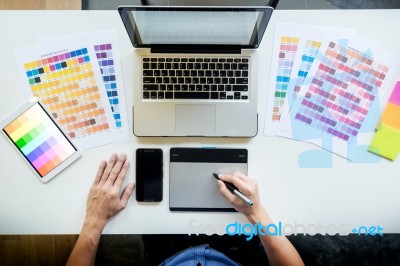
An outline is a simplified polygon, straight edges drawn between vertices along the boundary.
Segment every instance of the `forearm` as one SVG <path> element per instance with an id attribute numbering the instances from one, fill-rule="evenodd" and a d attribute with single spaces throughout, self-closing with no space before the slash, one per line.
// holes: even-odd
<path id="1" fill-rule="evenodd" d="M 96 221 L 85 221 L 81 233 L 74 247 L 68 260 L 66 265 L 69 266 L 75 265 L 82 266 L 90 266 L 95 265 L 95 259 L 98 246 L 104 225 L 101 223 L 96 223 Z"/>
<path id="2" fill-rule="evenodd" d="M 267 255 L 270 265 L 274 266 L 279 265 L 304 265 L 304 264 L 300 256 L 294 247 L 288 239 L 283 235 L 271 235 L 267 233 L 263 230 L 265 234 L 263 235 L 259 234 L 259 237 L 262 244 Z M 266 211 L 262 209 L 255 214 L 247 217 L 252 224 L 256 224 L 259 222 L 264 226 L 274 223 Z"/>

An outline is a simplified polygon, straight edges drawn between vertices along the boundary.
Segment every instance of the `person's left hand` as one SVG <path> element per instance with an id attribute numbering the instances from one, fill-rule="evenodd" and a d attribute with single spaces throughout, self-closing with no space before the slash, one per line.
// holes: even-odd
<path id="1" fill-rule="evenodd" d="M 129 166 L 129 162 L 127 159 L 126 154 L 122 154 L 118 157 L 115 153 L 111 155 L 108 164 L 106 161 L 102 161 L 100 165 L 94 182 L 90 190 L 87 201 L 87 205 L 85 222 L 87 225 L 91 225 L 101 230 L 103 229 L 109 219 L 114 216 L 126 207 L 129 199 L 132 194 L 134 188 L 134 184 L 130 183 L 126 186 L 121 196 L 120 195 L 120 190 L 126 176 Z"/>

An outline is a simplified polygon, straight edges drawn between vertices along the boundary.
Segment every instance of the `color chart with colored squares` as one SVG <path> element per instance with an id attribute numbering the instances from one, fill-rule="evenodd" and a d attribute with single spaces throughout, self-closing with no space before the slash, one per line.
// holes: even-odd
<path id="1" fill-rule="evenodd" d="M 46 105 L 52 115 L 66 130 L 69 137 L 73 139 L 98 132 L 109 130 L 110 127 L 103 106 L 96 79 L 95 79 L 87 49 L 84 48 L 29 62 L 24 64 L 24 68 L 34 97 L 38 97 L 44 105 Z"/>
<path id="2" fill-rule="evenodd" d="M 289 111 L 288 100 L 292 101 L 295 95 L 293 92 L 293 83 L 292 79 L 300 83 L 300 78 L 306 76 L 306 73 L 311 65 L 321 43 L 318 38 L 324 38 L 325 32 L 318 27 L 306 25 L 283 23 L 277 22 L 275 29 L 275 34 L 272 55 L 272 59 L 269 85 L 268 92 L 267 105 L 264 129 L 264 135 L 269 136 L 276 136 L 278 131 L 280 131 L 281 123 L 284 119 Z"/>
<path id="3" fill-rule="evenodd" d="M 40 175 L 43 177 L 69 157 L 76 151 L 74 148 L 44 111 L 41 106 L 37 103 L 3 129 L 5 132 Z"/>
<path id="4" fill-rule="evenodd" d="M 392 55 L 373 45 L 369 46 L 361 39 L 353 37 L 352 40 L 331 41 L 321 48 L 321 55 L 316 57 L 307 77 L 300 90 L 299 96 L 293 104 L 290 113 L 291 118 L 286 121 L 284 131 L 291 130 L 292 135 L 298 139 L 305 140 L 313 138 L 323 138 L 330 137 L 335 144 L 329 150 L 351 160 L 356 153 L 359 133 L 373 131 L 373 123 L 364 124 L 366 119 L 374 103 L 380 105 L 383 96 L 387 88 L 387 84 L 398 64 Z"/>
<path id="5" fill-rule="evenodd" d="M 280 121 L 281 115 L 281 109 L 284 104 L 286 96 L 291 73 L 299 42 L 299 38 L 293 37 L 283 36 L 280 40 L 280 47 L 278 63 L 278 71 L 275 78 L 275 89 L 273 105 L 272 121 L 276 122 Z"/>
<path id="6" fill-rule="evenodd" d="M 94 45 L 94 50 L 95 48 L 96 55 L 102 76 L 105 86 L 107 93 L 108 98 L 115 123 L 117 128 L 122 128 L 122 122 L 120 108 L 120 102 L 118 92 L 118 84 L 116 79 L 116 75 L 114 59 L 113 54 L 113 48 L 111 43 L 102 44 Z"/>
<path id="7" fill-rule="evenodd" d="M 51 43 L 46 43 L 15 51 L 15 57 L 28 99 L 36 96 L 66 133 L 80 149 L 87 149 L 114 142 L 117 138 L 111 110 L 94 50 L 81 38 L 72 38 L 68 41 L 58 39 Z"/>
<path id="8" fill-rule="evenodd" d="M 395 86 L 383 113 L 375 135 L 373 141 L 369 147 L 369 151 L 373 152 L 379 155 L 387 158 L 391 160 L 395 160 L 400 152 L 400 81 L 398 81 Z"/>

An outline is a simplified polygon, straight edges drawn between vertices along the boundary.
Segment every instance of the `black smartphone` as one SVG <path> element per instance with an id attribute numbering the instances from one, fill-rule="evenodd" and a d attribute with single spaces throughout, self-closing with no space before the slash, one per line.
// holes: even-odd
<path id="1" fill-rule="evenodd" d="M 149 149 L 147 148 L 143 149 L 141 148 L 136 150 L 136 200 L 140 202 L 161 202 L 163 195 L 163 153 L 161 149 Z"/>

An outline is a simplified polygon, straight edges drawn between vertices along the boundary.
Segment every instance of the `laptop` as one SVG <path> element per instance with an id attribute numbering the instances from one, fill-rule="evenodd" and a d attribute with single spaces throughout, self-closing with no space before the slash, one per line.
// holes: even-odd
<path id="1" fill-rule="evenodd" d="M 257 94 L 258 66 L 256 60 L 256 50 L 259 46 L 264 33 L 273 11 L 272 7 L 221 7 L 211 6 L 207 7 L 149 6 L 120 6 L 118 10 L 134 48 L 135 71 L 134 76 L 133 133 L 137 136 L 245 137 L 254 137 L 258 131 Z"/>

